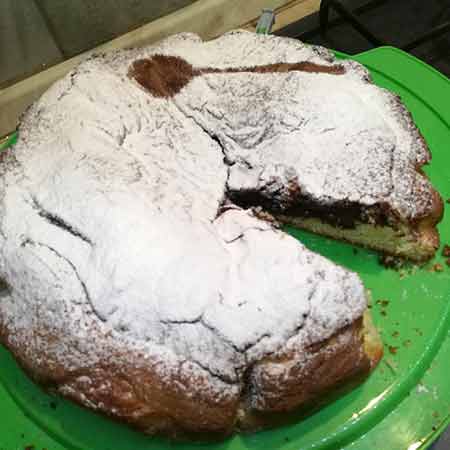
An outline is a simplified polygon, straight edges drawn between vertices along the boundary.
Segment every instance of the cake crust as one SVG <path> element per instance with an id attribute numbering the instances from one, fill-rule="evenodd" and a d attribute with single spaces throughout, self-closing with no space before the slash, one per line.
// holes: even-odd
<path id="1" fill-rule="evenodd" d="M 7 326 L 0 327 L 0 337 L 29 376 L 50 391 L 57 393 L 81 405 L 107 415 L 113 419 L 126 423 L 138 430 L 150 434 L 162 434 L 178 440 L 207 440 L 223 438 L 237 431 L 251 432 L 284 424 L 315 411 L 323 404 L 361 382 L 378 363 L 382 356 L 383 347 L 376 331 L 368 321 L 370 316 L 366 311 L 364 320 L 360 319 L 341 329 L 328 339 L 306 347 L 292 342 L 279 352 L 277 356 L 270 356 L 259 361 L 246 376 L 235 385 L 231 384 L 225 389 L 215 391 L 209 388 L 211 383 L 208 375 L 202 374 L 193 375 L 190 370 L 183 370 L 182 366 L 171 374 L 162 372 L 157 366 L 162 363 L 160 359 L 150 355 L 119 348 L 108 336 L 91 336 L 98 342 L 102 342 L 103 353 L 111 352 L 107 359 L 99 359 L 94 363 L 73 370 L 44 356 L 39 364 L 17 345 L 21 338 L 10 336 Z M 39 337 L 43 343 L 59 339 L 43 330 L 37 333 L 34 329 L 28 337 Z"/>

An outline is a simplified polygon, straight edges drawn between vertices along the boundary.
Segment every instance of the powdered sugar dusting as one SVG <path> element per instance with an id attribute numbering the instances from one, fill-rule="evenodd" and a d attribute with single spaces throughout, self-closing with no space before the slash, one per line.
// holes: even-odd
<path id="1" fill-rule="evenodd" d="M 274 196 L 274 191 L 283 194 L 283 187 L 295 179 L 302 193 L 317 202 L 327 204 L 341 201 L 358 202 L 363 205 L 388 204 L 397 215 L 408 221 L 424 214 L 432 196 L 430 181 L 416 171 L 417 161 L 426 162 L 429 158 L 427 148 L 411 120 L 404 120 L 409 116 L 395 95 L 369 83 L 368 71 L 354 61 L 339 62 L 347 71 L 345 75 L 321 74 L 300 71 L 260 74 L 253 73 L 209 74 L 195 79 L 174 99 L 181 109 L 221 142 L 228 161 L 234 164 L 230 169 L 229 188 L 236 191 L 246 190 L 268 191 L 268 196 Z M 333 64 L 335 59 L 297 41 L 266 37 L 262 39 L 250 33 L 233 33 L 210 43 L 203 44 L 187 39 L 177 54 L 195 66 L 202 67 L 202 59 L 196 49 L 200 46 L 205 52 L 214 47 L 207 62 L 214 67 L 240 67 L 243 60 L 259 65 L 283 61 L 292 62 L 300 59 L 323 64 Z M 422 189 L 414 189 L 419 184 Z"/>
<path id="2" fill-rule="evenodd" d="M 290 236 L 254 216 L 251 211 L 223 205 L 228 190 L 265 186 L 267 196 L 286 196 L 289 182 L 299 182 L 302 192 L 327 203 L 345 198 L 369 204 L 387 200 L 404 215 L 413 216 L 410 180 L 400 189 L 397 164 L 413 164 L 418 148 L 396 114 L 390 95 L 366 83 L 367 73 L 360 66 L 344 62 L 348 74 L 338 76 L 297 72 L 264 74 L 237 73 L 197 76 L 174 99 L 154 98 L 126 75 L 132 60 L 157 54 L 178 55 L 197 67 L 225 68 L 286 62 L 310 61 L 327 65 L 334 64 L 331 53 L 292 40 L 234 32 L 206 44 L 190 33 L 172 37 L 156 46 L 88 59 L 51 89 L 24 115 L 19 142 L 3 164 L 9 169 L 0 178 L 0 275 L 11 289 L 0 301 L 0 318 L 17 347 L 27 342 L 27 357 L 38 371 L 40 355 L 71 371 L 103 361 L 153 366 L 163 379 L 172 380 L 174 372 L 185 371 L 193 377 L 205 377 L 216 396 L 237 394 L 246 367 L 293 342 L 299 348 L 325 339 L 361 316 L 367 304 L 359 277 L 310 252 Z M 42 329 L 59 338 L 50 344 L 36 332 Z"/>

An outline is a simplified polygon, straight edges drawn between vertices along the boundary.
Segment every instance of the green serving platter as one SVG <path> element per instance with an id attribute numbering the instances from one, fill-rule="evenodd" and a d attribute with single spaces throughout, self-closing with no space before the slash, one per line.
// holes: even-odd
<path id="1" fill-rule="evenodd" d="M 39 450 L 195 450 L 272 450 L 312 450 L 341 449 L 364 450 L 414 450 L 426 448 L 449 423 L 450 400 L 450 269 L 440 251 L 434 260 L 423 267 L 408 267 L 396 271 L 380 266 L 376 253 L 289 228 L 290 233 L 311 249 L 360 274 L 365 284 L 372 292 L 372 313 L 385 345 L 385 356 L 370 378 L 360 386 L 299 423 L 249 435 L 237 435 L 221 443 L 205 444 L 176 443 L 160 438 L 147 437 L 57 397 L 45 393 L 26 377 L 6 350 L 0 346 L 0 450 L 32 449 Z M 352 57 L 368 67 L 375 83 L 398 93 L 409 108 L 433 152 L 433 161 L 425 170 L 445 200 L 450 198 L 450 80 L 422 62 L 395 48 L 381 47 Z M 450 214 L 447 210 L 439 227 L 442 243 L 450 243 Z"/>

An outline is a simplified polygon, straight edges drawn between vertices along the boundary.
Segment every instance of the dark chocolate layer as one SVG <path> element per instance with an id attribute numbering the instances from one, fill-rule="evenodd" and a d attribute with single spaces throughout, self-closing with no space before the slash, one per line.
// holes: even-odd
<path id="1" fill-rule="evenodd" d="M 316 218 L 328 224 L 342 228 L 354 228 L 357 223 L 369 223 L 375 225 L 384 226 L 388 225 L 393 226 L 396 222 L 395 217 L 392 212 L 389 213 L 387 205 L 381 204 L 377 204 L 370 206 L 365 206 L 358 203 L 345 200 L 328 204 L 321 204 L 301 194 L 296 197 L 294 202 L 288 205 L 282 204 L 275 199 L 264 196 L 260 191 L 232 191 L 228 193 L 231 200 L 236 204 L 244 208 L 255 207 L 262 207 L 275 215 L 280 214 L 290 217 Z"/>
<path id="2" fill-rule="evenodd" d="M 305 61 L 297 63 L 280 63 L 249 67 L 220 69 L 216 68 L 210 68 L 194 69 L 192 65 L 182 58 L 173 56 L 155 55 L 152 58 L 140 59 L 133 62 L 129 70 L 129 76 L 133 78 L 143 87 L 156 97 L 171 97 L 176 94 L 195 77 L 205 74 L 218 73 L 239 73 L 243 72 L 252 73 L 266 73 L 298 71 L 318 73 L 326 73 L 336 75 L 340 75 L 345 73 L 345 68 L 341 65 L 328 66 Z"/>

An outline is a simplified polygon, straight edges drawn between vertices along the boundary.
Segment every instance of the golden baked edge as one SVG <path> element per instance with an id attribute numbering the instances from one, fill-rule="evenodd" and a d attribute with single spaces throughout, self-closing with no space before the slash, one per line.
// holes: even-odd
<path id="1" fill-rule="evenodd" d="M 123 365 L 106 360 L 72 371 L 45 360 L 44 354 L 40 356 L 38 366 L 21 346 L 16 346 L 17 340 L 11 339 L 6 326 L 0 323 L 0 340 L 12 353 L 19 364 L 30 377 L 48 391 L 59 394 L 85 407 L 107 415 L 114 420 L 125 423 L 142 432 L 149 434 L 162 434 L 172 439 L 201 441 L 222 439 L 238 431 L 255 431 L 298 421 L 363 381 L 376 366 L 383 356 L 383 346 L 377 331 L 372 323 L 370 311 L 366 310 L 362 317 L 342 329 L 326 340 L 304 348 L 280 352 L 275 356 L 267 356 L 255 364 L 245 375 L 241 390 L 236 396 L 209 397 L 205 390 L 201 395 L 195 385 L 200 379 L 186 379 L 181 371 L 178 379 L 174 378 L 172 388 L 167 390 L 167 380 L 163 380 L 152 366 L 136 360 L 136 364 Z M 178 383 L 192 387 L 191 396 L 179 391 L 174 387 Z M 54 340 L 54 336 L 46 335 L 45 330 L 36 331 L 40 339 Z M 135 354 L 130 357 L 130 361 L 143 355 Z"/>

